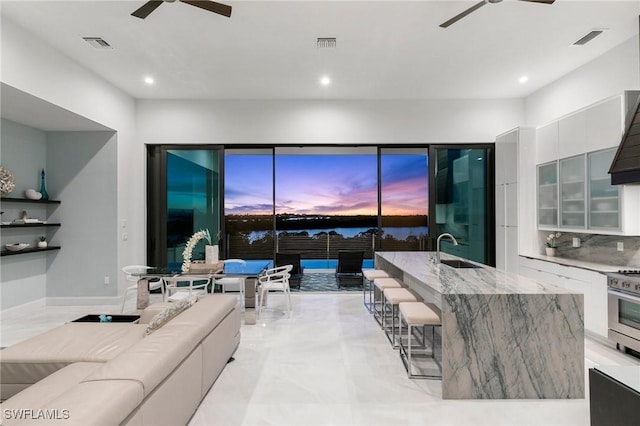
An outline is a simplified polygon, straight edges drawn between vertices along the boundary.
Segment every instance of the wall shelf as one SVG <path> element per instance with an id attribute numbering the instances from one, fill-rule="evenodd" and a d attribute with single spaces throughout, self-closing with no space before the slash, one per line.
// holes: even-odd
<path id="1" fill-rule="evenodd" d="M 1 197 L 0 197 L 0 202 L 14 202 L 25 203 L 46 204 L 60 204 L 61 202 L 62 201 L 56 200 L 36 200 L 24 198 Z"/>
<path id="2" fill-rule="evenodd" d="M 62 248 L 59 246 L 49 246 L 45 248 L 32 247 L 34 248 L 28 248 L 18 251 L 14 251 L 4 250 L 0 251 L 0 255 L 1 257 L 8 256 L 25 254 L 30 253 L 41 252 L 48 251 L 59 250 Z"/>
<path id="3" fill-rule="evenodd" d="M 28 223 L 26 224 L 4 224 L 0 225 L 0 228 L 20 228 L 41 227 L 59 227 L 62 225 L 59 223 Z"/>

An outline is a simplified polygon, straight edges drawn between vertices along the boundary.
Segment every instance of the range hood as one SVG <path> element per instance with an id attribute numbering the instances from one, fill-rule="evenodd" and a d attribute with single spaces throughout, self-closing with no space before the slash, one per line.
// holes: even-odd
<path id="1" fill-rule="evenodd" d="M 626 130 L 623 136 L 609 171 L 611 175 L 611 185 L 630 184 L 640 184 L 640 96 L 635 103 L 635 106 L 631 109 L 626 121 Z"/>

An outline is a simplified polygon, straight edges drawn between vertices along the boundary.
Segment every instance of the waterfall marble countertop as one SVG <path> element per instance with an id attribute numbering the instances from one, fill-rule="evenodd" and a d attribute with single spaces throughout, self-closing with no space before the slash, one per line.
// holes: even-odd
<path id="1" fill-rule="evenodd" d="M 425 284 L 442 295 L 455 294 L 482 294 L 486 295 L 497 294 L 571 294 L 575 292 L 548 284 L 541 283 L 533 279 L 512 273 L 501 271 L 489 266 L 469 261 L 479 268 L 456 268 L 443 264 L 437 264 L 431 261 L 436 252 L 377 252 L 376 255 L 387 261 L 410 275 L 416 280 Z M 457 257 L 441 252 L 441 259 L 460 259 Z"/>
<path id="2" fill-rule="evenodd" d="M 441 339 L 442 395 L 444 399 L 509 399 L 584 398 L 584 298 L 582 294 L 480 264 L 478 268 L 454 268 L 444 264 L 435 264 L 432 260 L 434 252 L 377 252 L 376 267 L 383 269 L 420 295 L 426 303 L 434 303 L 441 308 Z M 460 258 L 442 254 L 442 260 Z"/>

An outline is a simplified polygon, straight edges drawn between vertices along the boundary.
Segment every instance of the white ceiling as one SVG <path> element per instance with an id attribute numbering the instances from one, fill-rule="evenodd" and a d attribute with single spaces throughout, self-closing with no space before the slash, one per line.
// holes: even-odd
<path id="1" fill-rule="evenodd" d="M 419 1 L 221 1 L 233 6 L 232 18 L 226 18 L 183 3 L 164 3 L 144 21 L 129 15 L 147 0 L 125 1 L 59 1 L 1 0 L 1 14 L 24 27 L 135 98 L 210 99 L 424 99 L 517 98 L 526 96 L 637 34 L 640 0 L 606 1 L 557 0 L 553 6 L 512 0 L 486 5 L 447 29 L 438 25 L 474 4 L 479 0 Z M 584 47 L 568 46 L 594 28 L 609 28 L 606 32 Z M 114 50 L 97 50 L 82 40 L 82 36 L 101 36 L 113 46 Z M 331 50 L 316 48 L 316 37 L 337 37 L 337 49 Z M 322 88 L 317 81 L 323 73 L 332 76 L 332 85 Z M 155 78 L 156 84 L 151 87 L 145 86 L 141 79 L 148 74 Z M 526 73 L 531 80 L 521 85 L 517 79 Z"/>

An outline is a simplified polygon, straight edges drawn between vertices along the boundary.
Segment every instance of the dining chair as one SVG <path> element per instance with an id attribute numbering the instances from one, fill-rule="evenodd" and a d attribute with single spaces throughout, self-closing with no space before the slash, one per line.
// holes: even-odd
<path id="1" fill-rule="evenodd" d="M 276 291 L 284 293 L 288 317 L 291 315 L 291 305 L 289 281 L 291 275 L 290 273 L 294 265 L 284 265 L 286 266 L 277 267 L 265 270 L 258 278 L 259 294 L 260 298 L 258 308 L 258 316 L 260 316 L 264 305 L 267 293 Z"/>
<path id="2" fill-rule="evenodd" d="M 171 277 L 163 277 L 162 280 L 165 284 L 167 297 L 167 301 L 177 301 L 195 295 L 207 294 L 207 289 L 211 281 L 210 276 L 200 276 L 196 275 L 192 276 L 182 275 L 175 275 Z"/>
<path id="3" fill-rule="evenodd" d="M 128 293 L 134 290 L 137 294 L 138 281 L 143 277 L 134 274 L 139 274 L 154 267 L 143 265 L 129 265 L 122 268 L 123 273 L 125 274 L 125 278 L 129 285 L 125 290 L 123 297 L 121 308 L 121 312 L 123 314 Z M 164 300 L 165 299 L 164 286 L 161 278 L 153 281 L 148 281 L 148 287 L 149 291 L 160 289 Z"/>
<path id="4" fill-rule="evenodd" d="M 235 277 L 225 276 L 227 277 L 214 278 L 214 284 L 220 285 L 223 293 L 227 291 L 239 291 L 242 299 L 244 299 L 244 291 L 245 277 Z M 246 261 L 239 259 L 227 259 L 222 261 L 226 265 L 234 263 L 236 264 L 245 265 Z"/>

